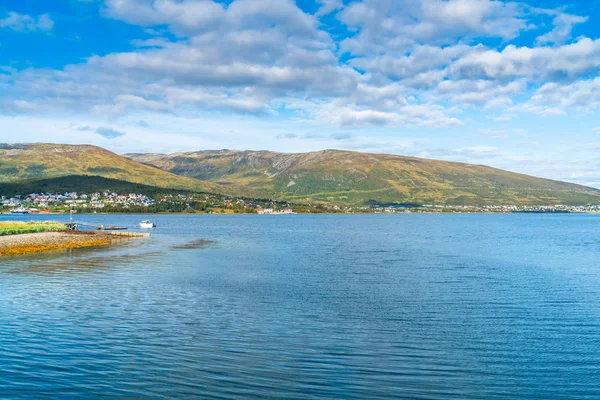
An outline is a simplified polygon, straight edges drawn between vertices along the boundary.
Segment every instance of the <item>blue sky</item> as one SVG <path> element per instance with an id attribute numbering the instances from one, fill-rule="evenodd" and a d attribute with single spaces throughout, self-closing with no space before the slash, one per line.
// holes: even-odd
<path id="1" fill-rule="evenodd" d="M 119 152 L 171 152 L 229 148 L 297 152 L 332 148 L 407 155 L 489 165 L 513 171 L 600 187 L 600 4 L 591 1 L 395 0 L 231 0 L 3 0 L 0 4 L 0 142 L 92 143 Z"/>

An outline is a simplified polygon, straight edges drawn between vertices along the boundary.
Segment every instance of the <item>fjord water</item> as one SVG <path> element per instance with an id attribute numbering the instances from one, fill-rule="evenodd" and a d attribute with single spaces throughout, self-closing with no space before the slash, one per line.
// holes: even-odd
<path id="1" fill-rule="evenodd" d="M 113 247 L 2 259 L 0 264 L 0 398 L 310 398 L 367 399 L 507 398 L 572 399 L 597 398 L 600 377 L 600 216 L 536 215 L 172 216 L 78 216 L 87 222 L 133 226 L 147 218 L 158 224 L 150 239 L 130 241 Z"/>

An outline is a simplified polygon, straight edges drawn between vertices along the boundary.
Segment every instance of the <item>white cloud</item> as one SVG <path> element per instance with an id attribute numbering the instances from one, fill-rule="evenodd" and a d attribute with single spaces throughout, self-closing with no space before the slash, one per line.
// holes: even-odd
<path id="1" fill-rule="evenodd" d="M 437 72 L 444 69 L 451 64 L 452 61 L 457 59 L 471 51 L 471 47 L 464 45 L 458 45 L 443 47 L 428 45 L 416 45 L 412 49 L 409 55 L 396 56 L 388 54 L 370 57 L 358 58 L 351 61 L 351 65 L 374 74 L 380 74 L 391 80 L 409 80 L 417 84 L 423 80 L 415 80 L 415 77 L 424 76 L 423 74 L 429 74 Z M 434 76 L 434 81 L 439 82 L 444 76 Z"/>
<path id="2" fill-rule="evenodd" d="M 344 5 L 342 0 L 317 0 L 317 1 L 321 6 L 315 15 L 319 17 L 322 16 L 330 14 L 335 11 L 337 11 L 342 9 Z"/>
<path id="3" fill-rule="evenodd" d="M 36 17 L 24 14 L 20 14 L 15 12 L 9 12 L 4 18 L 0 18 L 0 28 L 6 28 L 20 32 L 36 32 L 40 31 L 44 32 L 48 32 L 52 30 L 54 26 L 54 22 L 49 15 L 45 14 Z"/>
<path id="4" fill-rule="evenodd" d="M 560 107 L 574 107 L 583 110 L 597 110 L 600 106 L 600 78 L 595 78 L 575 82 L 568 85 L 560 85 L 553 83 L 546 84 L 537 90 L 531 100 L 535 103 L 542 104 L 554 104 Z"/>
<path id="5" fill-rule="evenodd" d="M 362 109 L 353 105 L 342 106 L 334 103 L 326 106 L 318 111 L 316 115 L 316 120 L 326 123 L 348 128 L 396 126 L 423 127 L 440 128 L 445 127 L 460 126 L 464 123 L 459 119 L 448 115 L 446 110 L 439 106 L 431 105 L 407 105 L 400 107 L 394 111 L 381 111 L 370 109 Z"/>
<path id="6" fill-rule="evenodd" d="M 342 50 L 359 55 L 387 53 L 397 51 L 402 52 L 413 43 L 441 45 L 446 44 L 454 44 L 460 38 L 495 37 L 507 40 L 514 38 L 522 31 L 528 29 L 529 25 L 524 16 L 525 12 L 519 3 L 488 0 L 425 0 L 421 1 L 403 0 L 392 1 L 386 0 L 365 0 L 349 4 L 340 14 L 341 21 L 358 32 L 358 36 L 342 41 Z"/>
<path id="7" fill-rule="evenodd" d="M 144 27 L 152 37 L 132 41 L 133 50 L 92 57 L 82 63 L 58 69 L 7 70 L 0 74 L 0 113 L 12 115 L 29 114 L 48 115 L 71 111 L 101 120 L 89 125 L 121 130 L 109 124 L 137 113 L 152 113 L 150 128 L 159 116 L 192 118 L 213 113 L 224 119 L 234 116 L 265 116 L 318 127 L 360 130 L 399 127 L 403 129 L 450 128 L 470 124 L 474 114 L 508 124 L 523 111 L 548 117 L 566 115 L 570 108 L 588 111 L 598 108 L 598 82 L 588 76 L 597 74 L 600 63 L 600 39 L 582 37 L 573 42 L 570 38 L 573 27 L 587 19 L 557 10 L 538 10 L 513 1 L 475 0 L 359 0 L 345 3 L 339 0 L 320 0 L 321 8 L 313 15 L 304 12 L 291 0 L 237 0 L 230 2 L 207 0 L 103 0 L 102 15 Z M 323 24 L 337 16 L 353 34 L 339 44 Z M 454 156 L 479 158 L 483 151 L 465 146 L 453 151 Z M 484 129 L 478 134 L 499 139 L 514 130 Z M 527 30 L 531 45 L 507 44 Z M 551 27 L 533 26 L 540 14 L 553 21 Z M 126 127 L 127 136 L 114 139 L 125 142 L 140 126 L 138 117 L 133 128 Z"/>
<path id="8" fill-rule="evenodd" d="M 272 25 L 277 25 L 296 35 L 311 34 L 315 32 L 316 19 L 304 13 L 290 0 L 237 0 L 227 7 L 223 4 L 208 0 L 105 0 L 104 12 L 108 16 L 144 26 L 169 25 L 174 32 L 183 35 L 192 35 L 220 30 L 226 31 L 233 27 L 238 30 L 245 29 L 254 29 Z"/>
<path id="9" fill-rule="evenodd" d="M 189 33 L 190 37 L 174 42 L 155 39 L 151 42 L 137 43 L 141 48 L 134 51 L 91 57 L 85 64 L 69 66 L 63 71 L 31 70 L 16 74 L 10 100 L 5 100 L 5 109 L 17 110 L 17 101 L 36 102 L 36 98 L 44 98 L 40 105 L 28 108 L 37 111 L 48 111 L 62 107 L 87 108 L 98 113 L 119 114 L 135 108 L 172 112 L 186 107 L 200 107 L 206 109 L 228 109 L 245 113 L 273 113 L 270 103 L 277 99 L 290 96 L 337 97 L 351 93 L 362 77 L 351 68 L 339 65 L 334 44 L 328 34 L 320 30 L 315 17 L 304 13 L 290 0 L 239 0 L 228 6 L 210 1 L 134 0 L 107 0 L 105 13 L 133 23 L 148 25 L 167 24 L 177 33 Z"/>
<path id="10" fill-rule="evenodd" d="M 517 80 L 503 84 L 499 82 L 488 80 L 479 79 L 477 80 L 445 80 L 440 82 L 432 93 L 432 99 L 446 99 L 458 104 L 483 106 L 489 108 L 505 107 L 512 104 L 511 97 L 525 91 L 527 87 L 526 81 L 522 80 Z"/>
<path id="11" fill-rule="evenodd" d="M 553 43 L 554 44 L 561 44 L 571 37 L 572 28 L 576 25 L 586 22 L 589 18 L 564 13 L 560 13 L 554 18 L 553 23 L 554 27 L 553 30 L 542 35 L 537 38 L 537 42 L 541 44 Z"/>
<path id="12" fill-rule="evenodd" d="M 594 40 L 587 38 L 582 38 L 575 43 L 558 47 L 537 47 L 533 48 L 510 45 L 501 51 L 495 50 L 476 51 L 470 53 L 454 63 L 450 68 L 450 76 L 455 79 L 496 79 L 500 80 L 515 79 L 524 77 L 538 81 L 576 79 L 598 71 L 600 64 L 600 39 Z"/>

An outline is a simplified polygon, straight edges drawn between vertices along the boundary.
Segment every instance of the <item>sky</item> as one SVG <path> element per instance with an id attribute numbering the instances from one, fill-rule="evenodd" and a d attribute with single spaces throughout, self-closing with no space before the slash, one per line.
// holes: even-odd
<path id="1" fill-rule="evenodd" d="M 175 152 L 214 149 L 266 150 L 301 152 L 331 148 L 422 157 L 487 165 L 513 171 L 600 188 L 600 2 L 585 0 L 560 1 L 428 0 L 4 0 L 0 1 L 0 143 L 43 142 L 99 145 L 116 152 Z"/>

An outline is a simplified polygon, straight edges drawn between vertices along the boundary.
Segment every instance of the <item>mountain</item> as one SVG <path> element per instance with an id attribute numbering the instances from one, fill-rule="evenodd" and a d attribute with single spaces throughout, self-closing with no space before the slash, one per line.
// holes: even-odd
<path id="1" fill-rule="evenodd" d="M 505 204 L 528 205 L 549 205 L 560 204 L 575 205 L 600 203 L 600 191 L 578 185 L 533 177 L 483 166 L 391 155 L 329 150 L 308 153 L 290 154 L 265 151 L 238 151 L 222 150 L 167 154 L 126 154 L 130 159 L 162 169 L 171 173 L 217 184 L 230 194 L 279 199 L 296 202 L 322 202 L 344 204 L 372 204 L 403 203 L 465 205 L 490 205 Z"/>
<path id="2" fill-rule="evenodd" d="M 97 176 L 129 182 L 164 188 L 176 188 L 190 190 L 210 192 L 216 190 L 215 185 L 190 178 L 173 174 L 149 165 L 145 165 L 96 146 L 84 145 L 35 144 L 0 144 L 0 182 L 19 182 L 25 180 L 35 180 L 71 176 Z"/>
<path id="3" fill-rule="evenodd" d="M 130 154 L 123 156 L 95 146 L 81 146 L 53 144 L 0 144 L 0 182 L 18 185 L 2 187 L 15 189 L 22 185 L 31 188 L 41 186 L 50 191 L 73 186 L 102 187 L 108 184 L 123 188 L 130 183 L 162 188 L 191 190 L 257 198 L 270 198 L 298 203 L 311 202 L 352 205 L 401 203 L 464 205 L 509 204 L 526 205 L 545 205 L 560 204 L 575 205 L 600 203 L 600 191 L 578 185 L 527 176 L 483 166 L 389 155 L 330 150 L 307 153 L 291 154 L 263 151 L 206 151 L 171 154 Z M 90 176 L 117 180 L 121 183 L 91 179 Z"/>

